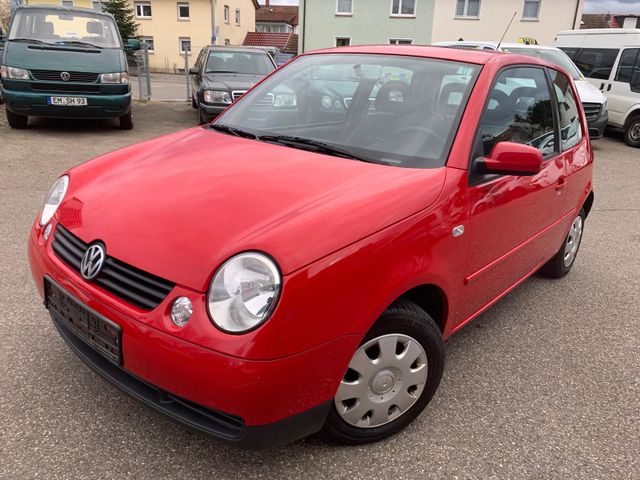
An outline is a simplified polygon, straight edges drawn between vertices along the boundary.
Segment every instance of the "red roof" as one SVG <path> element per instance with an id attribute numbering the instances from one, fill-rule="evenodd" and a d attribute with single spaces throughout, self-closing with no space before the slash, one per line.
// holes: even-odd
<path id="1" fill-rule="evenodd" d="M 298 25 L 298 6 L 261 6 L 256 12 L 256 22 L 265 22 L 286 23 L 293 26 Z"/>
<path id="2" fill-rule="evenodd" d="M 255 32 L 248 32 L 242 45 L 249 46 L 276 47 L 286 53 L 297 54 L 298 52 L 298 35 L 291 33 L 277 33 Z"/>

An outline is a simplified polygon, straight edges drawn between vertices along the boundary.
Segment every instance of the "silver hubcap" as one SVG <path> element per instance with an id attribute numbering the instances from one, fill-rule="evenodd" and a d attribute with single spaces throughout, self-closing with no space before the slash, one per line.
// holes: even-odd
<path id="1" fill-rule="evenodd" d="M 631 126 L 630 131 L 630 138 L 634 141 L 639 141 L 640 139 L 640 122 L 636 122 L 635 124 Z"/>
<path id="2" fill-rule="evenodd" d="M 564 266 L 569 267 L 574 260 L 577 253 L 581 238 L 583 230 L 583 220 L 581 216 L 578 216 L 574 221 L 572 225 L 565 244 L 564 253 Z"/>
<path id="3" fill-rule="evenodd" d="M 427 356 L 422 346 L 411 337 L 399 334 L 391 334 L 375 338 L 367 342 L 356 351 L 335 396 L 334 402 L 339 415 L 349 424 L 357 427 L 368 428 L 381 426 L 394 420 L 406 412 L 419 398 L 424 388 L 428 373 L 428 363 Z"/>

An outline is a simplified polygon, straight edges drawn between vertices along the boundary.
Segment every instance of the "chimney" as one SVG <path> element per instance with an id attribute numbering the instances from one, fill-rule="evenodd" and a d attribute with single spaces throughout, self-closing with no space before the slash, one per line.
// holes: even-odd
<path id="1" fill-rule="evenodd" d="M 270 0 L 265 0 L 265 7 L 269 8 L 270 6 Z"/>

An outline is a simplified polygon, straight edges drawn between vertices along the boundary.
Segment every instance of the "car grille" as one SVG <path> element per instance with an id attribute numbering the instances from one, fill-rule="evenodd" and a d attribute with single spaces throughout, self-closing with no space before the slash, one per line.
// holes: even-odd
<path id="1" fill-rule="evenodd" d="M 597 103 L 583 103 L 583 107 L 585 112 L 585 116 L 587 121 L 592 121 L 597 119 L 600 115 L 602 105 Z"/>
<path id="2" fill-rule="evenodd" d="M 259 100 L 256 104 L 256 106 L 261 107 L 272 107 L 274 103 L 274 98 L 275 98 L 273 93 L 268 93 Z"/>
<path id="3" fill-rule="evenodd" d="M 240 91 L 232 91 L 232 97 L 234 102 L 241 97 L 246 93 L 246 90 L 242 90 Z"/>
<path id="4" fill-rule="evenodd" d="M 111 293 L 129 303 L 146 310 L 150 310 L 158 306 L 166 297 L 173 288 L 175 284 L 131 266 L 112 257 L 107 256 L 102 270 L 92 281 Z M 77 272 L 80 272 L 80 265 L 84 254 L 89 246 L 62 226 L 58 224 L 54 237 L 52 245 L 54 251 L 61 260 Z"/>
<path id="5" fill-rule="evenodd" d="M 61 81 L 61 75 L 64 71 L 40 70 L 31 70 L 31 73 L 34 78 L 38 80 L 51 81 Z M 69 81 L 74 82 L 95 83 L 99 74 L 86 72 L 67 72 L 70 76 Z"/>
<path id="6" fill-rule="evenodd" d="M 72 84 L 65 84 L 61 83 L 57 84 L 51 83 L 31 83 L 31 89 L 36 91 L 55 92 L 67 92 L 90 93 L 100 93 L 100 85 Z"/>

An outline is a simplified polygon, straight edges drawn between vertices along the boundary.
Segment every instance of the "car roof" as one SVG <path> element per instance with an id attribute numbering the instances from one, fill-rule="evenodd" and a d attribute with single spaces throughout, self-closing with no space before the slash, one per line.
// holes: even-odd
<path id="1" fill-rule="evenodd" d="M 75 7 L 68 7 L 59 5 L 51 4 L 38 4 L 36 5 L 22 5 L 17 7 L 14 12 L 22 10 L 36 10 L 40 9 L 65 11 L 72 12 L 76 12 L 91 13 L 97 15 L 112 17 L 112 15 L 106 12 L 102 12 L 91 8 Z"/>
<path id="2" fill-rule="evenodd" d="M 497 48 L 499 42 L 491 41 L 480 41 L 467 40 L 463 41 L 450 41 L 433 43 L 436 46 L 480 46 L 478 47 L 488 46 L 493 48 Z M 535 44 L 529 44 L 518 42 L 502 42 L 499 46 L 509 48 L 521 48 L 526 49 L 526 48 L 542 50 L 561 50 L 554 46 Z"/>
<path id="3" fill-rule="evenodd" d="M 251 53 L 260 52 L 268 54 L 268 51 L 264 48 L 259 47 L 243 46 L 238 46 L 208 45 L 206 48 L 209 50 L 234 51 L 232 52 L 253 52 Z"/>

